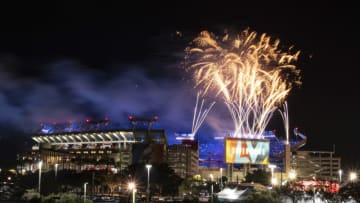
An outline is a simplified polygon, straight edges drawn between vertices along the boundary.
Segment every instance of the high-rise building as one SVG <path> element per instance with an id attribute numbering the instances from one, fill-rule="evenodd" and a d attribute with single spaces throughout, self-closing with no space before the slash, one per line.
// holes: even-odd
<path id="1" fill-rule="evenodd" d="M 299 178 L 311 178 L 327 180 L 339 180 L 339 174 L 338 172 L 341 168 L 341 157 L 334 157 L 334 151 L 298 151 L 292 155 L 292 168 L 294 168 Z"/>
<path id="2" fill-rule="evenodd" d="M 174 170 L 176 174 L 183 178 L 190 177 L 191 177 L 198 173 L 198 163 L 199 159 L 198 146 L 198 141 L 183 141 L 183 143 L 174 145 L 168 147 L 167 154 L 167 161 L 170 167 Z"/>

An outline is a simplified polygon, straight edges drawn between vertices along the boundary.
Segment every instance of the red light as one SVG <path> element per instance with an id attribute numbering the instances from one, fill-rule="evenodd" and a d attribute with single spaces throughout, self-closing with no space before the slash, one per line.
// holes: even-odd
<path id="1" fill-rule="evenodd" d="M 127 119 L 132 120 L 133 118 L 133 116 L 131 115 L 127 117 L 129 118 Z"/>
<path id="2" fill-rule="evenodd" d="M 90 119 L 88 118 L 87 117 L 85 121 L 88 123 L 90 122 Z"/>
<path id="3" fill-rule="evenodd" d="M 6 180 L 11 181 L 12 178 L 10 176 L 6 178 L 8 179 Z"/>

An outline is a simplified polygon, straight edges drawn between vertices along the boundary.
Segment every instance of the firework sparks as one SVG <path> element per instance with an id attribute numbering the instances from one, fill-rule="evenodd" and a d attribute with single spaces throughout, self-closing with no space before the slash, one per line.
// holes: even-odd
<path id="1" fill-rule="evenodd" d="M 203 110 L 204 106 L 204 104 L 205 100 L 203 98 L 201 104 L 199 109 L 199 101 L 200 93 L 197 94 L 195 109 L 194 107 L 194 112 L 192 126 L 192 130 L 191 135 L 194 136 L 197 132 L 205 119 L 207 115 L 213 106 L 214 106 L 215 102 L 212 102 L 209 106 L 209 107 Z"/>
<path id="2" fill-rule="evenodd" d="M 259 35 L 255 32 L 251 32 L 246 30 L 234 37 L 226 35 L 220 40 L 212 34 L 206 31 L 201 32 L 200 34 L 186 50 L 185 66 L 188 71 L 192 72 L 196 85 L 202 88 L 202 93 L 207 95 L 210 91 L 222 96 L 233 120 L 235 127 L 234 136 L 238 137 L 257 138 L 262 138 L 262 134 L 278 104 L 284 100 L 291 89 L 293 84 L 300 84 L 299 70 L 293 64 L 298 58 L 299 52 L 291 54 L 291 48 L 285 53 L 278 48 L 279 44 L 279 40 L 272 41 L 270 37 L 265 34 Z"/>
<path id="3" fill-rule="evenodd" d="M 280 114 L 283 120 L 284 129 L 285 129 L 286 140 L 286 144 L 289 144 L 289 121 L 288 106 L 286 100 L 285 103 L 283 105 L 283 111 L 282 111 L 279 109 Z"/>

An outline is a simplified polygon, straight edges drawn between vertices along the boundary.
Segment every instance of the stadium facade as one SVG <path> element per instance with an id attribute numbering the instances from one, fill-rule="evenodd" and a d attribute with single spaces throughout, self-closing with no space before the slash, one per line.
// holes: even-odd
<path id="1" fill-rule="evenodd" d="M 89 122 L 70 124 L 43 125 L 41 129 L 31 137 L 36 143 L 31 150 L 21 154 L 18 157 L 18 169 L 22 172 L 37 170 L 39 160 L 43 161 L 43 170 L 61 169 L 88 170 L 108 170 L 116 172 L 123 169 L 129 165 L 136 162 L 157 163 L 165 161 L 167 142 L 166 135 L 164 130 L 152 129 L 140 127 L 126 129 L 122 129 L 106 120 L 105 121 Z"/>
<path id="2" fill-rule="evenodd" d="M 181 178 L 189 177 L 199 174 L 205 178 L 212 174 L 227 176 L 230 181 L 241 180 L 249 171 L 259 168 L 268 169 L 267 165 L 271 164 L 277 166 L 275 171 L 279 179 L 286 179 L 289 169 L 302 170 L 301 176 L 306 177 L 314 174 L 314 170 L 306 170 L 302 168 L 318 170 L 325 167 L 326 158 L 322 158 L 320 166 L 315 160 L 303 164 L 298 155 L 303 154 L 299 149 L 306 144 L 308 138 L 294 129 L 294 137 L 287 146 L 283 140 L 278 139 L 272 131 L 265 131 L 264 138 L 269 147 L 268 153 L 264 158 L 263 164 L 247 163 L 226 163 L 225 141 L 229 136 L 217 137 L 211 141 L 203 142 L 182 136 L 178 144 L 169 147 L 165 130 L 157 129 L 152 129 L 152 123 L 157 121 L 158 117 L 150 118 L 141 118 L 129 117 L 130 125 L 126 130 L 120 125 L 112 123 L 107 119 L 96 121 L 87 120 L 79 123 L 51 124 L 42 124 L 40 129 L 32 137 L 36 145 L 31 150 L 18 155 L 18 170 L 23 173 L 37 170 L 39 161 L 43 161 L 43 171 L 54 170 L 72 169 L 80 171 L 93 170 L 107 170 L 115 173 L 122 170 L 131 164 L 140 162 L 149 163 L 156 163 L 167 162 Z M 330 172 L 318 173 L 322 178 L 333 179 L 336 175 L 335 171 L 340 168 L 340 159 L 334 157 L 331 153 L 331 167 Z M 221 174 L 219 169 L 224 170 Z"/>

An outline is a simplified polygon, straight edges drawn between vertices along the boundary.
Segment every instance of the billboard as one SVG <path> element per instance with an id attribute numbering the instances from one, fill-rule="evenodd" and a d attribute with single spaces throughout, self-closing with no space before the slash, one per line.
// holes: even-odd
<path id="1" fill-rule="evenodd" d="M 269 164 L 269 154 L 270 144 L 269 140 L 263 140 L 236 138 L 225 138 L 225 162 L 229 164 L 246 164 L 244 163 L 253 164 Z"/>

